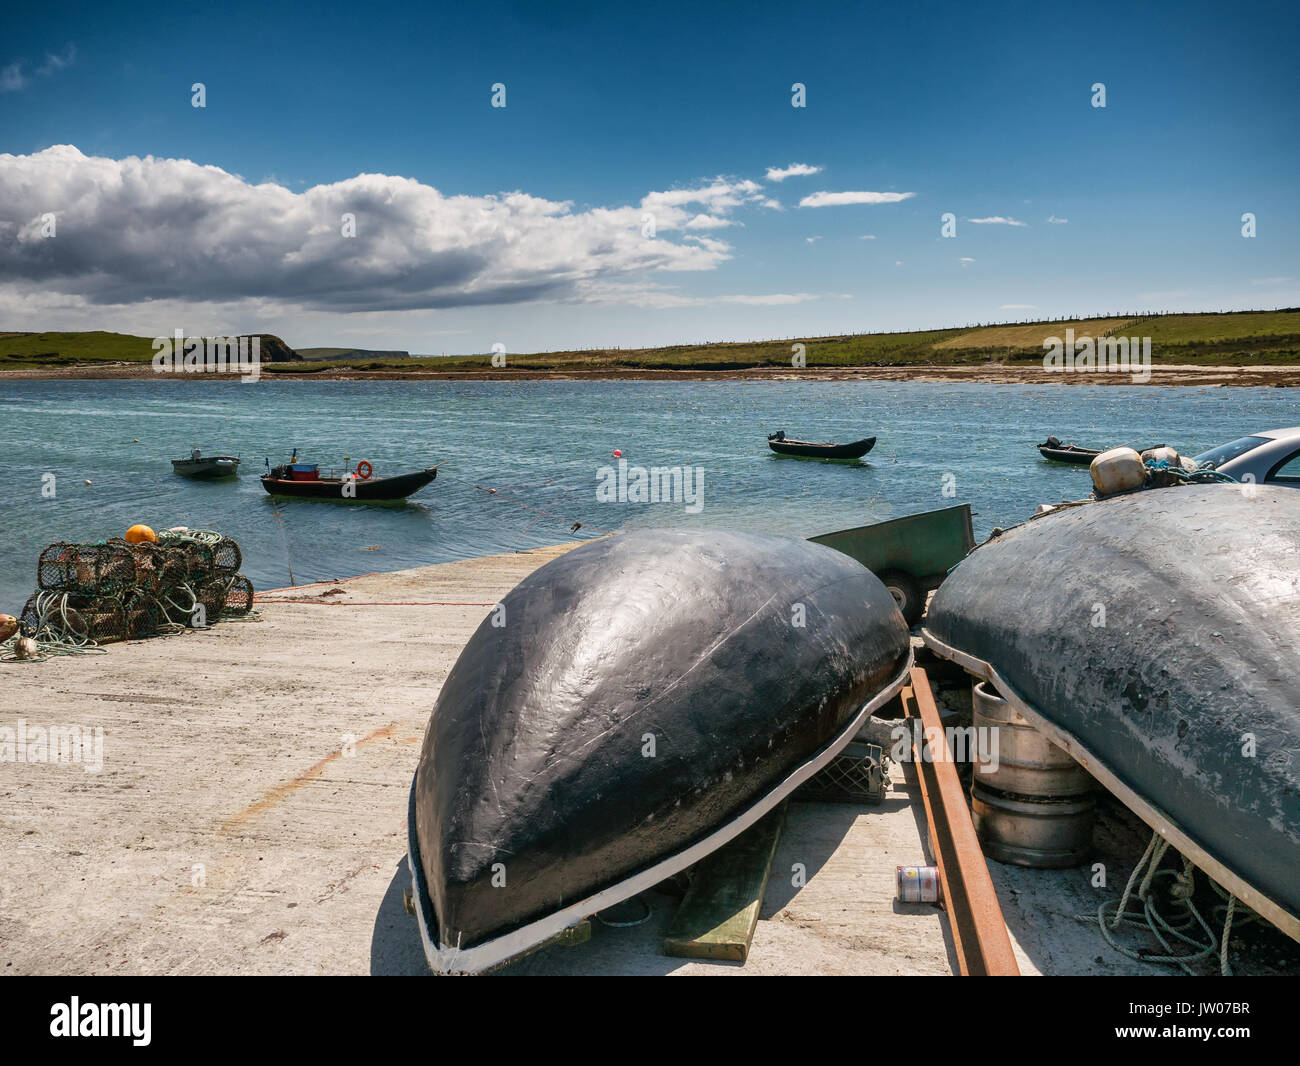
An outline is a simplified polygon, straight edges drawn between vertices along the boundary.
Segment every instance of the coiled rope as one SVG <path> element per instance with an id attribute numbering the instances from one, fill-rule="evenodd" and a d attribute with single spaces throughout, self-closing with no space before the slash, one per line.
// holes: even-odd
<path id="1" fill-rule="evenodd" d="M 1076 915 L 1076 921 L 1098 925 L 1108 944 L 1123 955 L 1137 961 L 1179 966 L 1186 974 L 1194 976 L 1197 972 L 1191 964 L 1218 955 L 1220 975 L 1233 976 L 1228 956 L 1229 939 L 1240 901 L 1209 878 L 1209 883 L 1226 905 L 1215 908 L 1214 917 L 1223 912 L 1222 934 L 1217 935 L 1193 901 L 1195 868 L 1192 861 L 1182 856 L 1182 870 L 1158 868 L 1171 846 L 1154 831 L 1151 840 L 1132 873 L 1120 898 L 1103 901 L 1095 915 Z M 1144 930 L 1156 939 L 1164 953 L 1160 954 L 1148 949 L 1134 949 L 1118 942 L 1116 934 L 1121 927 Z M 1161 878 L 1170 882 L 1166 891 L 1167 899 L 1173 906 L 1173 914 L 1166 915 L 1161 909 L 1165 901 L 1152 889 Z M 1241 904 L 1246 914 L 1239 922 L 1257 920 L 1258 916 Z M 1137 901 L 1142 904 L 1141 910 L 1128 910 L 1136 888 Z M 1175 941 L 1188 946 L 1192 950 L 1180 952 L 1175 950 Z"/>
<path id="2" fill-rule="evenodd" d="M 105 653 L 107 649 L 100 646 L 69 617 L 69 611 L 79 619 L 76 610 L 69 606 L 70 593 L 47 590 L 38 593 L 34 603 L 37 619 L 32 634 L 38 649 L 38 655 L 20 659 L 14 652 L 16 642 L 22 635 L 17 634 L 0 644 L 0 662 L 42 662 L 53 656 L 60 655 L 92 654 Z"/>

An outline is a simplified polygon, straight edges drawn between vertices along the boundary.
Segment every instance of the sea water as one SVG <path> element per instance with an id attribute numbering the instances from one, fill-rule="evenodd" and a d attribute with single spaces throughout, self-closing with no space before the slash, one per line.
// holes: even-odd
<path id="1" fill-rule="evenodd" d="M 730 528 L 804 537 L 961 502 L 972 505 L 977 537 L 1026 518 L 1038 503 L 1081 498 L 1091 489 L 1086 469 L 1043 462 L 1032 446 L 1050 435 L 1084 446 L 1170 444 L 1188 455 L 1250 432 L 1300 423 L 1292 390 L 1267 388 L 811 382 L 374 382 L 0 381 L 0 441 L 6 464 L 0 490 L 0 612 L 17 613 L 35 585 L 37 556 L 46 543 L 119 537 L 133 524 L 213 528 L 234 537 L 242 547 L 245 573 L 262 589 L 296 584 L 564 542 L 627 527 Z M 292 450 L 323 467 L 369 459 L 377 477 L 441 464 L 437 480 L 399 508 L 270 499 L 258 480 L 266 465 L 285 461 Z M 778 458 L 766 447 L 766 435 L 779 429 L 798 439 L 845 442 L 876 435 L 879 442 L 860 465 Z M 689 469 L 698 480 L 690 499 L 599 491 L 621 459 L 632 474 Z M 169 459 L 188 456 L 195 443 L 207 454 L 235 454 L 243 459 L 239 479 L 203 483 L 173 475 Z"/>

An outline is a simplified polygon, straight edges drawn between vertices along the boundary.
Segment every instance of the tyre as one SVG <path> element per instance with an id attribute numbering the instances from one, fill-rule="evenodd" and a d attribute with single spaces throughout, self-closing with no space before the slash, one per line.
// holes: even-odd
<path id="1" fill-rule="evenodd" d="M 900 570 L 886 570 L 877 575 L 893 596 L 909 627 L 914 625 L 920 620 L 924 607 L 923 595 L 917 581 L 909 574 Z"/>

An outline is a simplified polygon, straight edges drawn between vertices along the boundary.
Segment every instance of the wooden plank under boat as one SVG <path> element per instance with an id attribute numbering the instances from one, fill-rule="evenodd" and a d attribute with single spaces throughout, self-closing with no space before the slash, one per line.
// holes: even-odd
<path id="1" fill-rule="evenodd" d="M 432 467 L 416 472 L 388 477 L 354 478 L 331 477 L 302 479 L 290 477 L 284 467 L 277 467 L 271 474 L 261 477 L 261 482 L 266 491 L 273 496 L 306 499 L 351 502 L 390 502 L 404 499 L 423 488 L 436 479 L 437 467 Z"/>
<path id="2" fill-rule="evenodd" d="M 871 437 L 847 444 L 821 443 L 808 442 L 786 438 L 783 433 L 769 435 L 768 444 L 772 451 L 782 455 L 810 458 L 831 459 L 855 459 L 860 458 L 871 450 L 876 442 L 876 437 Z"/>
<path id="3" fill-rule="evenodd" d="M 843 554 L 803 540 L 739 533 L 647 530 L 620 534 L 583 545 L 534 572 L 509 593 L 472 636 L 439 692 L 412 786 L 408 830 L 413 903 L 430 967 L 439 972 L 479 972 L 499 965 L 699 861 L 745 831 L 836 756 L 869 717 L 904 685 L 912 658 L 907 628 L 887 590 L 870 572 Z"/>
<path id="4" fill-rule="evenodd" d="M 930 648 L 986 679 L 1032 724 L 1072 754 L 1083 767 L 1198 867 L 1290 936 L 1300 939 L 1300 685 L 1300 492 L 1287 487 L 1207 485 L 1149 490 L 1046 513 L 983 544 L 951 573 L 930 604 L 923 635 Z"/>

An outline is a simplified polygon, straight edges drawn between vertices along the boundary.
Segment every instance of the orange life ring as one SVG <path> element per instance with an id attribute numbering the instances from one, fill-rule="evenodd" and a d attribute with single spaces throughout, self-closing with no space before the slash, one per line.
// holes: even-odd
<path id="1" fill-rule="evenodd" d="M 357 477 L 363 480 L 369 479 L 371 477 L 373 470 L 371 462 L 363 460 L 358 463 L 356 470 Z"/>

